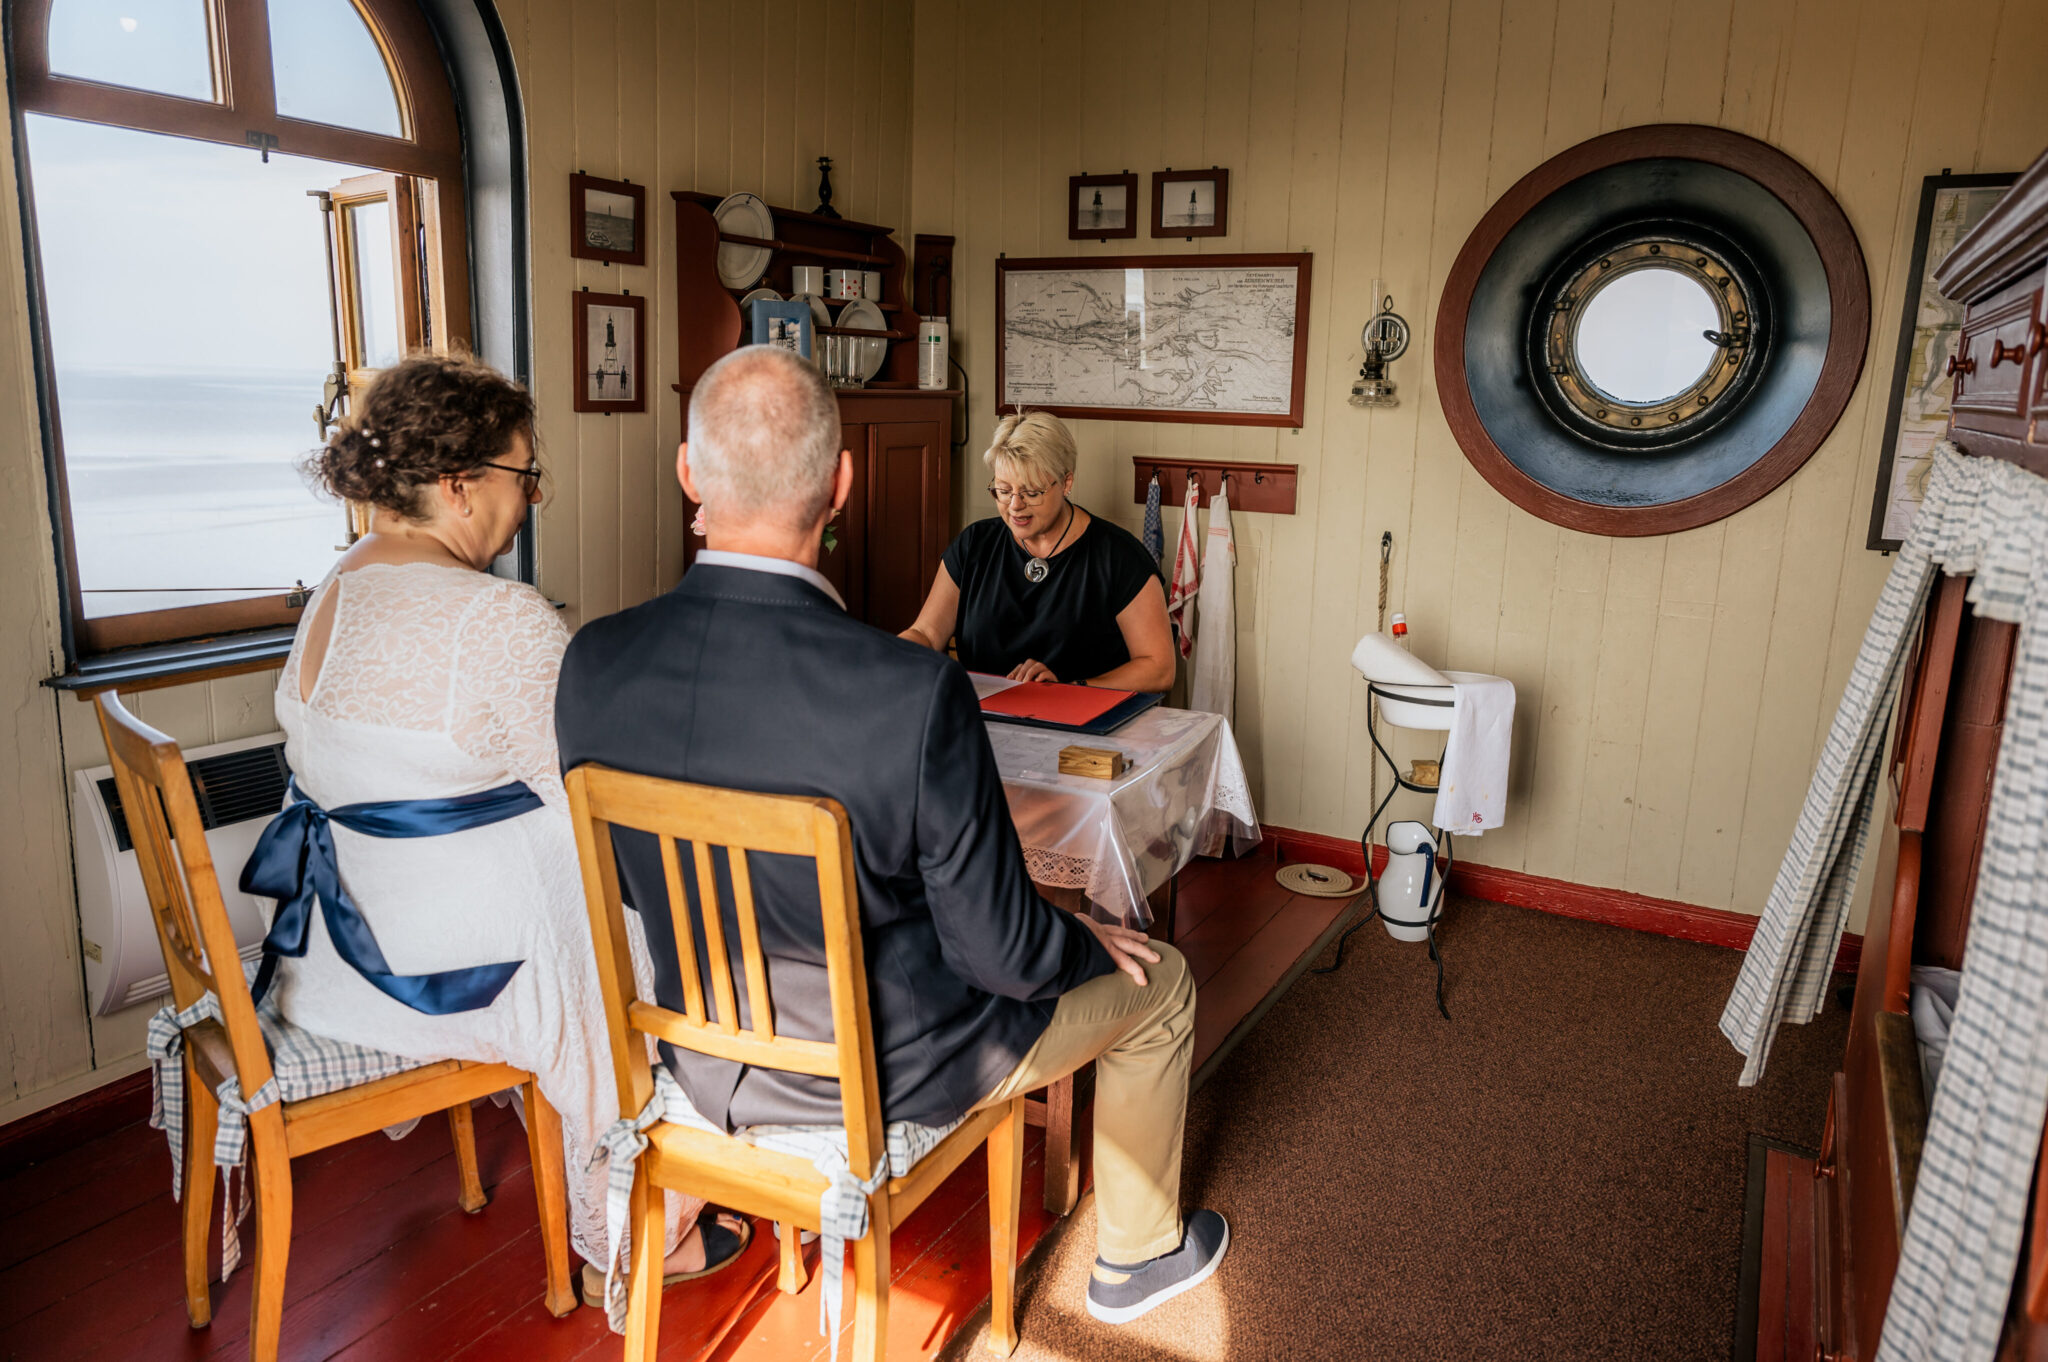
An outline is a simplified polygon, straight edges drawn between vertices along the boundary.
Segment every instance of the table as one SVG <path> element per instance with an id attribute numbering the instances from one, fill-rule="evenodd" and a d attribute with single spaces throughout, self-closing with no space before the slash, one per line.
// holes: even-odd
<path id="1" fill-rule="evenodd" d="M 1166 885 L 1196 854 L 1243 853 L 1257 846 L 1261 835 L 1240 754 L 1227 721 L 1213 713 L 1153 707 L 1105 738 L 990 720 L 987 727 L 1031 878 L 1041 885 L 1083 891 L 1095 916 L 1142 930 L 1153 925 L 1148 895 Z M 1115 782 L 1058 773 L 1058 751 L 1072 744 L 1121 750 L 1131 767 Z M 977 688 L 985 694 L 1001 688 L 1000 679 L 976 676 Z"/>

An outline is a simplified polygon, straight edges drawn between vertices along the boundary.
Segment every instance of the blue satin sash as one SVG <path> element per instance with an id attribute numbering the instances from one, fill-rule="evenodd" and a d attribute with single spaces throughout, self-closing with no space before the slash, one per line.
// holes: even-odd
<path id="1" fill-rule="evenodd" d="M 524 961 L 510 961 L 411 976 L 392 973 L 366 920 L 341 885 L 330 822 L 376 838 L 412 838 L 442 835 L 503 821 L 541 807 L 543 801 L 521 781 L 468 795 L 446 798 L 357 803 L 326 811 L 306 797 L 293 779 L 288 787 L 292 802 L 267 825 L 239 879 L 242 892 L 278 899 L 279 906 L 264 942 L 261 964 L 251 992 L 258 1003 L 267 994 L 279 956 L 305 956 L 313 903 L 318 898 L 330 937 L 339 956 L 381 992 L 424 1014 L 442 1015 L 488 1007 Z"/>

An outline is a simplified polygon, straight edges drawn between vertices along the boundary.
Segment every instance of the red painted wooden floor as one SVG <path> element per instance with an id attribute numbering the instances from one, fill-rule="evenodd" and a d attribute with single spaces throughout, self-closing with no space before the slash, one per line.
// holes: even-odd
<path id="1" fill-rule="evenodd" d="M 541 1253 L 524 1136 L 510 1112 L 482 1104 L 475 1116 L 479 1161 L 491 1204 L 473 1217 L 460 1212 L 447 1125 L 429 1121 L 403 1142 L 371 1136 L 294 1162 L 295 1214 L 281 1357 L 299 1362 L 315 1359 L 573 1359 L 615 1357 L 619 1344 L 596 1311 L 581 1309 L 558 1321 L 541 1306 Z M 214 1323 L 194 1332 L 183 1315 L 177 1209 L 162 1135 L 133 1123 L 0 1180 L 0 1355 L 10 1359 L 194 1359 L 245 1357 L 249 1271 L 214 1289 Z M 1271 851 L 1240 862 L 1199 862 L 1183 875 L 1176 935 L 1200 986 L 1195 1061 L 1198 1068 L 1328 927 L 1344 901 L 1296 898 L 1274 884 Z M 893 1237 L 889 1355 L 905 1359 L 929 1357 L 988 1296 L 986 1166 L 971 1158 Z M 822 1356 L 815 1257 L 811 1284 L 795 1298 L 774 1291 L 774 1241 L 763 1225 L 743 1262 L 715 1277 L 673 1289 L 664 1297 L 662 1358 L 765 1362 Z M 1051 1225 L 1041 1209 L 1042 1138 L 1034 1128 L 1026 1150 L 1023 1249 L 1027 1253 Z"/>

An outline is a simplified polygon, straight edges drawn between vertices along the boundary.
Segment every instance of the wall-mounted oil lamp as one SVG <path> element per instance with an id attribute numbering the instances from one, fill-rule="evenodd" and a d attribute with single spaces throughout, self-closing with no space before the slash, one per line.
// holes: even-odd
<path id="1" fill-rule="evenodd" d="M 1388 378 L 1388 366 L 1406 352 L 1410 336 L 1409 326 L 1405 319 L 1392 310 L 1392 297 L 1376 286 L 1375 295 L 1381 299 L 1381 309 L 1364 327 L 1361 339 L 1364 355 L 1358 378 L 1352 386 L 1349 399 L 1352 405 L 1363 407 L 1392 407 L 1398 405 L 1395 383 Z"/>

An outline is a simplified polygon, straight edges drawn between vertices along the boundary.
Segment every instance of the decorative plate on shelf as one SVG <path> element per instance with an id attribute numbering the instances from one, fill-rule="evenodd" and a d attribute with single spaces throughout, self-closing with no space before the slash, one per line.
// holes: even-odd
<path id="1" fill-rule="evenodd" d="M 857 299 L 849 302 L 839 315 L 838 324 L 843 329 L 887 332 L 890 328 L 885 316 L 873 302 L 867 299 Z M 887 340 L 882 338 L 862 339 L 860 363 L 863 381 L 873 379 L 885 362 L 887 351 Z"/>
<path id="2" fill-rule="evenodd" d="M 774 235 L 773 217 L 767 205 L 753 193 L 742 192 L 727 196 L 712 213 L 720 231 L 771 240 Z M 717 254 L 717 269 L 721 281 L 727 288 L 745 288 L 758 282 L 771 259 L 772 251 L 767 247 L 722 242 Z"/>
<path id="3" fill-rule="evenodd" d="M 817 295 L 812 293 L 791 294 L 790 301 L 806 303 L 810 309 L 816 326 L 827 327 L 832 325 L 831 315 L 825 301 Z"/>
<path id="4" fill-rule="evenodd" d="M 754 301 L 769 301 L 778 302 L 783 301 L 782 296 L 776 291 L 770 288 L 762 287 L 746 293 L 739 301 L 740 307 L 745 311 Z"/>

